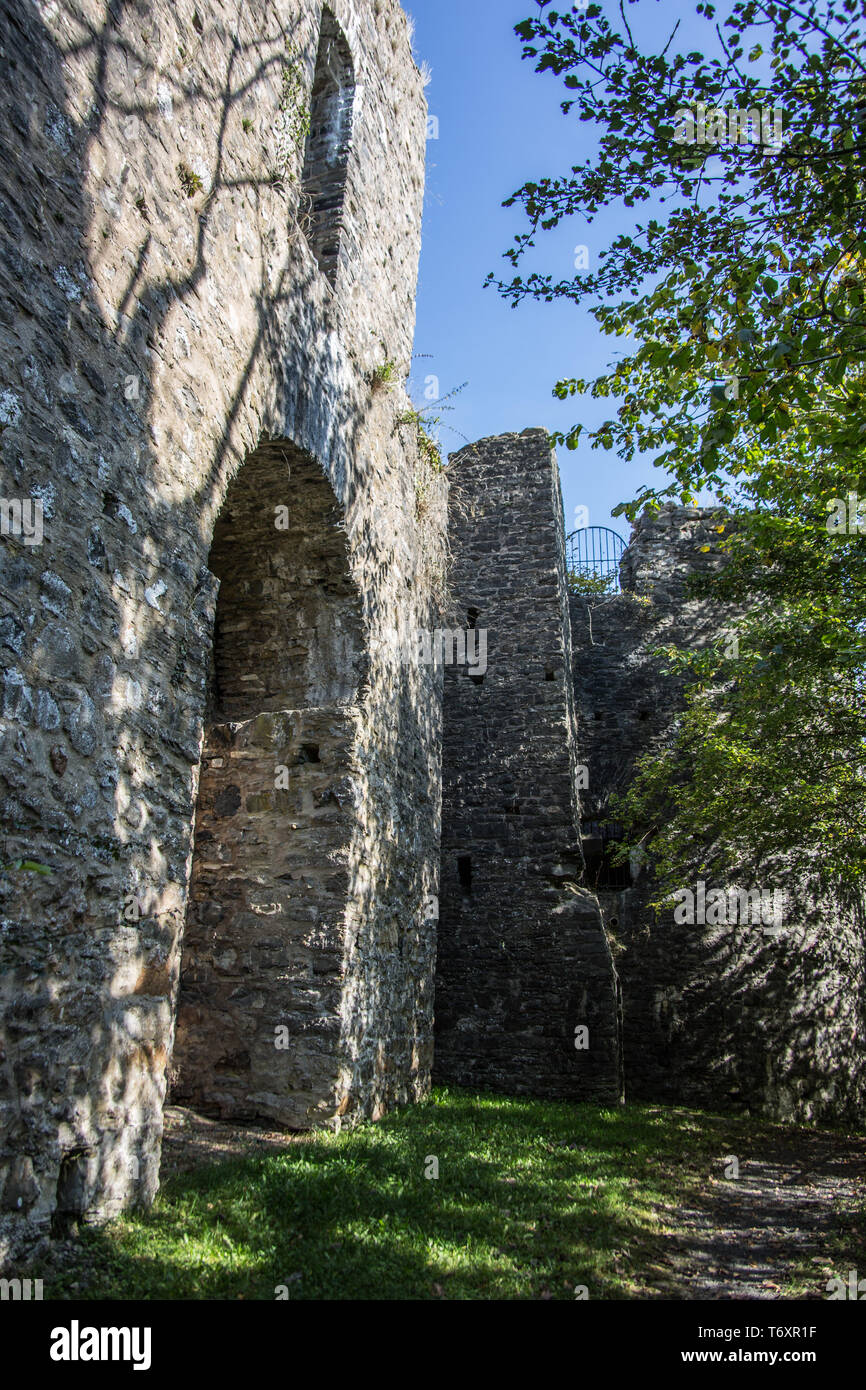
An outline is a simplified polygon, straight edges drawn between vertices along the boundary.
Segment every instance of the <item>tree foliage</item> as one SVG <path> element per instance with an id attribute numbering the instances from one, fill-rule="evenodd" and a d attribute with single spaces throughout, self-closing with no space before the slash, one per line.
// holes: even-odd
<path id="1" fill-rule="evenodd" d="M 599 127 L 599 152 L 562 176 L 527 183 L 507 202 L 524 206 L 529 226 L 508 252 L 515 274 L 497 287 L 515 305 L 525 298 L 586 300 L 604 333 L 633 342 L 595 381 L 564 379 L 554 389 L 562 399 L 587 393 L 617 402 L 609 419 L 588 433 L 589 445 L 616 451 L 624 460 L 648 451 L 663 474 L 616 510 L 631 517 L 664 498 L 689 503 L 708 489 L 735 518 L 721 540 L 729 561 L 712 590 L 738 608 L 736 656 L 719 649 L 675 658 L 693 683 L 677 741 L 645 760 L 630 798 L 629 815 L 670 882 L 699 851 L 711 866 L 745 853 L 786 856 L 850 884 L 866 875 L 866 779 L 864 775 L 864 535 L 859 534 L 857 494 L 866 500 L 866 185 L 866 47 L 863 0 L 741 0 L 724 10 L 698 3 L 694 22 L 705 26 L 704 52 L 677 50 L 678 22 L 656 50 L 633 32 L 660 10 L 653 0 L 561 12 L 538 0 L 537 14 L 516 27 L 527 58 L 565 83 L 564 113 Z M 542 232 L 575 215 L 588 221 L 617 201 L 634 227 L 617 235 L 593 273 L 561 281 L 519 268 Z M 757 110 L 782 121 L 782 140 L 712 142 L 723 130 L 713 112 Z M 683 134 L 700 134 L 698 102 L 706 107 L 706 142 L 685 143 Z M 574 449 L 584 431 L 579 422 L 556 440 Z"/>

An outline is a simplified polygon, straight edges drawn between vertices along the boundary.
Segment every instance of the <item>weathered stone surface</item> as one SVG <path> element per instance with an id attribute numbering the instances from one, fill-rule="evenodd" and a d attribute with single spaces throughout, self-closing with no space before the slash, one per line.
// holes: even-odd
<path id="1" fill-rule="evenodd" d="M 406 393 L 372 389 L 369 370 L 388 358 L 409 373 L 423 186 L 426 102 L 397 0 L 332 0 L 324 27 L 347 58 L 338 81 L 342 142 L 316 146 L 313 173 L 342 166 L 309 224 L 311 164 L 296 122 L 314 87 L 323 7 L 303 1 L 230 7 L 220 0 L 123 6 L 15 1 L 1 15 L 0 293 L 4 380 L 0 398 L 0 494 L 43 501 L 43 543 L 5 535 L 0 546 L 0 633 L 5 661 L 0 748 L 4 862 L 30 858 L 53 872 L 11 870 L 0 876 L 0 1180 L 9 1222 L 102 1218 L 154 1194 L 191 871 L 195 882 L 182 1019 L 181 1076 L 204 1097 L 220 1079 L 227 1104 L 289 1123 L 370 1114 L 424 1093 L 431 1068 L 434 929 L 426 906 L 437 888 L 440 693 L 434 671 L 390 662 L 374 641 L 399 612 L 411 627 L 434 626 L 433 575 L 442 569 L 443 486 L 425 478 L 425 523 L 419 524 L 416 491 L 423 469 L 411 430 L 399 426 Z M 237 1042 L 262 1069 L 251 1088 L 232 1082 L 227 1049 L 209 1048 L 216 1018 L 242 1013 L 230 998 L 230 952 L 253 951 L 255 980 L 271 978 L 262 901 L 283 905 L 285 932 L 274 932 L 272 958 L 286 990 L 252 1015 L 261 1032 Z M 244 886 L 229 942 L 215 947 L 207 912 L 221 910 L 203 841 L 193 871 L 193 814 L 203 745 L 201 827 L 234 827 L 217 846 L 228 857 L 253 844 L 224 893 Z M 209 570 L 214 535 L 230 526 L 230 501 L 239 505 L 248 587 L 220 561 L 231 595 L 216 650 L 226 708 L 208 709 L 220 575 Z M 271 749 L 250 754 L 235 784 L 219 781 L 213 743 L 233 720 L 233 759 L 262 729 L 289 721 Z M 262 1036 L 284 1018 L 297 1030 L 290 1051 L 263 1054 Z M 268 757 L 291 759 L 289 790 L 276 792 Z M 294 866 L 309 900 L 303 911 L 279 876 Z M 319 749 L 319 763 L 297 761 L 298 740 Z M 319 858 L 308 849 L 314 822 L 323 835 Z M 289 531 L 276 529 L 274 506 L 287 508 Z M 200 991 L 207 976 L 215 993 L 203 1013 Z"/>
<path id="2" fill-rule="evenodd" d="M 649 905 L 655 895 L 651 874 L 613 867 L 598 838 L 598 825 L 610 816 L 610 797 L 628 788 L 637 759 L 673 736 L 683 704 L 683 687 L 655 651 L 664 645 L 695 646 L 712 641 L 730 625 L 731 612 L 689 593 L 688 577 L 721 564 L 714 509 L 666 507 L 655 517 L 640 518 L 621 563 L 622 595 L 592 599 L 570 596 L 579 748 L 589 773 L 583 808 L 589 876 L 601 902 L 607 929 L 618 946 L 616 961 L 622 987 L 624 1071 L 627 1097 L 714 1107 L 747 1107 L 782 1119 L 842 1121 L 860 1116 L 866 1086 L 866 962 L 863 908 L 806 891 L 779 863 L 732 864 L 724 884 L 701 873 L 699 849 L 692 874 L 682 887 L 761 887 L 783 891 L 789 900 L 780 934 L 764 933 L 763 924 L 709 925 L 675 924 L 672 911 L 657 914 Z"/>
<path id="3" fill-rule="evenodd" d="M 455 1083 L 548 1096 L 613 1100 L 619 1095 L 616 978 L 596 899 L 583 887 L 562 510 L 558 471 L 544 430 L 480 441 L 452 457 L 449 511 L 454 601 L 451 628 L 475 627 L 487 632 L 487 671 L 482 678 L 456 666 L 445 667 L 442 862 L 436 988 L 436 1076 Z M 576 1047 L 580 1027 L 588 1029 L 588 1048 Z"/>
<path id="4" fill-rule="evenodd" d="M 372 1116 L 426 1093 L 432 1066 L 437 891 L 441 904 L 436 991 L 438 1075 L 467 1085 L 608 1102 L 621 1095 L 618 982 L 594 887 L 621 952 L 629 1093 L 682 1102 L 754 1104 L 786 1117 L 843 1118 L 863 1103 L 863 919 L 830 903 L 806 902 L 786 939 L 767 943 L 669 927 L 649 916 L 646 880 L 618 890 L 598 876 L 605 861 L 590 830 L 652 740 L 669 736 L 682 695 L 651 653 L 662 640 L 708 640 L 721 616 L 684 593 L 709 525 L 704 513 L 671 511 L 638 528 L 622 570 L 634 594 L 592 606 L 566 598 L 563 522 L 557 472 L 543 430 L 482 441 L 453 459 L 450 522 L 455 604 L 446 626 L 487 630 L 487 670 L 446 668 L 445 811 L 440 892 L 442 668 L 404 658 L 407 643 L 442 626 L 446 479 L 419 454 L 404 391 L 370 375 L 388 361 L 402 380 L 410 369 L 427 110 L 398 0 L 254 0 L 239 11 L 220 0 L 129 5 L 14 0 L 0 10 L 0 342 L 0 496 L 38 506 L 43 531 L 0 539 L 0 1258 L 38 1231 L 106 1217 L 156 1192 L 166 1087 L 210 1113 L 295 1127 Z M 579 807 L 577 762 L 590 765 L 586 805 Z"/>
<path id="5" fill-rule="evenodd" d="M 336 706 L 260 715 L 248 722 L 210 728 L 203 758 L 174 1062 L 179 1074 L 173 1097 L 206 1112 L 237 1119 L 265 1117 L 301 1129 L 336 1112 L 346 1093 L 336 1095 L 344 970 L 344 929 L 352 838 L 362 788 L 352 776 L 351 757 L 362 712 L 356 707 Z"/>

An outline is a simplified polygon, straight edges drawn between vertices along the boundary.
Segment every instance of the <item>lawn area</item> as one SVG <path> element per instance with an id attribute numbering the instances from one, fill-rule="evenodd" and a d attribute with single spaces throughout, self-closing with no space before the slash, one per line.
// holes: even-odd
<path id="1" fill-rule="evenodd" d="M 126 1215 L 101 1230 L 85 1230 L 64 1262 L 43 1267 L 47 1298 L 274 1300 L 279 1286 L 290 1299 L 571 1299 L 583 1285 L 591 1299 L 659 1296 L 670 1273 L 661 1260 L 677 1219 L 675 1209 L 723 1178 L 723 1156 L 747 1153 L 784 1128 L 755 1120 L 666 1107 L 631 1105 L 615 1109 L 437 1090 L 428 1101 L 338 1135 L 319 1132 L 276 1153 L 213 1164 L 167 1179 L 151 1212 Z M 439 1178 L 426 1177 L 431 1158 L 438 1158 Z"/>

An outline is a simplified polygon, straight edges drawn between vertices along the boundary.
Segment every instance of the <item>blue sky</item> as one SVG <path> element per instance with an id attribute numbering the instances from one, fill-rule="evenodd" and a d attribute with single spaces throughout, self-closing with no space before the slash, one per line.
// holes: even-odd
<path id="1" fill-rule="evenodd" d="M 428 141 L 427 181 L 415 351 L 432 357 L 415 359 L 410 391 L 423 404 L 426 376 L 436 374 L 442 394 L 468 380 L 445 419 L 453 429 L 442 430 L 442 447 L 451 453 L 468 440 L 534 426 L 563 430 L 578 421 L 591 427 L 610 415 L 612 402 L 583 397 L 560 402 L 551 395 L 555 381 L 567 376 L 592 377 L 604 371 L 620 345 L 601 334 L 587 307 L 566 303 L 541 304 L 527 300 L 515 309 L 483 283 L 489 270 L 508 278 L 509 263 L 501 255 L 526 225 L 520 208 L 504 209 L 501 202 L 529 178 L 565 173 L 595 149 L 592 127 L 560 112 L 560 101 L 567 95 L 560 79 L 535 72 L 533 62 L 524 60 L 513 26 L 534 12 L 533 0 L 403 0 L 415 23 L 415 53 L 433 69 L 427 92 L 430 113 L 439 119 L 439 139 Z M 625 519 L 610 520 L 614 504 L 632 497 L 641 483 L 662 478 L 646 458 L 625 465 L 612 451 L 592 450 L 583 439 L 577 451 L 558 450 L 568 531 L 573 527 L 576 506 L 589 507 L 591 525 L 611 525 L 627 539 L 630 529 Z M 597 254 L 627 225 L 614 208 L 589 225 L 577 219 L 542 236 L 530 266 L 565 278 L 574 275 L 575 246 L 587 245 L 593 269 Z M 646 14 L 660 33 L 659 12 L 653 5 Z M 682 4 L 658 7 L 686 17 Z"/>

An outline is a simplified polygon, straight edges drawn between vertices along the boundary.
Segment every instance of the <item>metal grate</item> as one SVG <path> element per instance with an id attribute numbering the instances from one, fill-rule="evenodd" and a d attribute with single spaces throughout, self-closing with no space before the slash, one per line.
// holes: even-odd
<path id="1" fill-rule="evenodd" d="M 620 535 L 608 527 L 586 527 L 574 531 L 566 537 L 566 557 L 569 586 L 575 593 L 598 591 L 600 581 L 607 586 L 603 591 L 612 594 L 620 592 L 619 564 L 627 544 Z"/>

